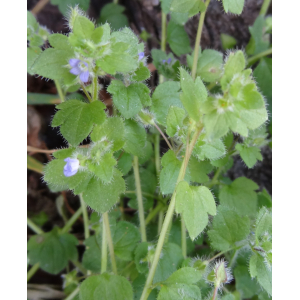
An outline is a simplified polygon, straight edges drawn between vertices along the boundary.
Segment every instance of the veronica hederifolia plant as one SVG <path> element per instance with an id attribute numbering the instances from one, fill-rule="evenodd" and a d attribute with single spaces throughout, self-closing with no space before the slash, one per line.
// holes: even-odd
<path id="1" fill-rule="evenodd" d="M 38 50 L 29 66 L 29 72 L 55 81 L 61 99 L 51 125 L 58 128 L 69 147 L 53 152 L 54 159 L 46 165 L 44 179 L 53 191 L 71 190 L 80 197 L 82 206 L 67 223 L 64 228 L 45 233 L 36 229 L 38 234 L 30 239 L 28 246 L 30 263 L 53 274 L 60 272 L 70 259 L 87 278 L 82 281 L 70 274 L 73 286 L 72 293 L 81 299 L 96 299 L 100 294 L 105 299 L 200 299 L 207 295 L 213 300 L 218 298 L 225 284 L 229 284 L 234 274 L 237 290 L 221 298 L 232 299 L 233 295 L 244 298 L 258 291 L 264 296 L 271 294 L 272 241 L 270 200 L 267 191 L 257 193 L 258 187 L 252 180 L 241 177 L 232 182 L 223 175 L 233 164 L 232 156 L 239 154 L 247 166 L 251 168 L 262 158 L 260 148 L 268 142 L 264 124 L 268 118 L 264 98 L 256 84 L 244 52 L 236 50 L 228 53 L 224 60 L 222 53 L 214 50 L 202 50 L 200 46 L 201 34 L 206 10 L 210 1 L 161 1 L 164 14 L 171 13 L 171 21 L 163 39 L 175 54 L 190 53 L 187 57 L 187 66 L 181 65 L 172 53 L 166 54 L 164 43 L 161 50 L 152 50 L 152 57 L 160 75 L 160 83 L 152 94 L 145 82 L 150 76 L 143 44 L 128 27 L 113 32 L 108 22 L 97 26 L 76 6 L 68 15 L 69 35 L 51 34 L 47 36 L 50 47 Z M 182 33 L 183 26 L 178 23 L 201 12 L 195 48 L 192 54 L 185 36 L 181 36 L 181 43 L 176 42 L 174 32 Z M 76 254 L 77 239 L 67 233 L 82 212 L 84 217 L 86 247 L 81 265 Z M 107 90 L 112 96 L 114 108 L 113 117 L 107 114 L 106 107 L 99 97 L 98 77 L 112 77 Z M 128 205 L 139 211 L 132 219 L 124 217 L 122 199 L 125 194 L 130 200 Z M 243 7 L 243 1 L 234 2 L 223 0 L 224 10 L 239 14 Z M 195 247 L 205 241 L 210 250 L 209 255 L 192 259 Z M 50 261 L 58 255 L 61 259 L 49 267 L 44 258 L 51 244 L 57 245 Z M 87 100 L 66 99 L 66 93 L 81 89 Z M 160 161 L 159 134 L 164 139 L 167 147 Z M 85 204 L 95 212 L 88 218 Z M 214 170 L 213 179 L 207 175 Z M 159 215 L 157 224 L 152 220 Z M 179 218 L 174 221 L 174 211 Z M 245 288 L 251 284 L 251 292 Z M 88 236 L 91 229 L 95 235 Z M 151 231 L 154 224 L 155 236 Z M 156 232 L 159 236 L 156 244 Z M 88 145 L 81 144 L 88 140 Z"/>

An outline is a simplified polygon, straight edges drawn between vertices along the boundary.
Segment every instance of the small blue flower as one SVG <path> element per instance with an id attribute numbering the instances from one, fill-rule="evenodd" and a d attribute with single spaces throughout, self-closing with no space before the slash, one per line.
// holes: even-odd
<path id="1" fill-rule="evenodd" d="M 162 63 L 166 63 L 166 61 L 169 65 L 171 63 L 172 59 L 170 58 L 167 60 L 162 60 Z"/>
<path id="2" fill-rule="evenodd" d="M 143 59 L 145 55 L 144 52 L 141 52 L 137 55 L 139 56 L 139 60 Z"/>
<path id="3" fill-rule="evenodd" d="M 66 177 L 70 177 L 74 175 L 78 172 L 79 166 L 79 161 L 78 159 L 74 159 L 67 157 L 69 158 L 64 159 L 64 160 L 66 163 L 63 170 L 64 174 Z"/>
<path id="4" fill-rule="evenodd" d="M 72 68 L 70 71 L 71 74 L 75 75 L 79 75 L 80 80 L 85 83 L 88 82 L 89 76 L 88 65 L 86 62 L 79 59 L 71 59 L 70 58 L 69 63 Z"/>

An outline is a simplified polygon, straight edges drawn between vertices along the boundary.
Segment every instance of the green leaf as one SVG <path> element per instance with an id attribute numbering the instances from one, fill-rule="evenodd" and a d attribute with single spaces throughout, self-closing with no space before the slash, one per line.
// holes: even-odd
<path id="1" fill-rule="evenodd" d="M 173 193 L 173 192 L 175 188 L 178 176 L 180 171 L 181 165 L 181 161 L 176 157 L 175 153 L 171 150 L 168 151 L 168 152 L 163 155 L 161 162 L 163 168 L 160 174 L 160 187 L 162 194 L 168 194 Z M 187 171 L 186 177 L 184 178 L 189 179 L 189 175 Z"/>
<path id="2" fill-rule="evenodd" d="M 190 171 L 191 179 L 191 181 L 199 183 L 204 183 L 210 180 L 207 174 L 209 174 L 213 169 L 213 167 L 210 162 L 206 160 L 204 161 L 199 161 L 193 156 L 191 156 L 188 167 Z"/>
<path id="3" fill-rule="evenodd" d="M 261 152 L 259 148 L 254 146 L 250 147 L 245 146 L 247 145 L 238 144 L 234 147 L 239 151 L 241 157 L 249 169 L 250 168 L 251 168 L 256 164 L 257 160 L 262 161 L 263 158 L 262 157 Z"/>
<path id="4" fill-rule="evenodd" d="M 237 40 L 233 37 L 227 34 L 221 33 L 221 38 L 222 48 L 225 50 L 232 49 L 237 44 Z"/>
<path id="5" fill-rule="evenodd" d="M 195 82 L 185 69 L 180 68 L 180 79 L 181 87 L 183 92 L 180 96 L 180 100 L 191 118 L 198 122 L 201 116 L 200 110 L 202 104 L 206 101 L 207 97 L 207 92 L 205 87 L 199 76 L 196 78 Z"/>
<path id="6" fill-rule="evenodd" d="M 141 238 L 140 233 L 137 227 L 130 223 L 125 221 L 121 221 L 119 222 L 118 222 L 116 227 L 113 233 L 112 232 L 113 238 L 114 249 L 115 255 L 116 255 L 121 259 L 127 261 L 129 261 L 133 259 L 133 252 Z"/>
<path id="7" fill-rule="evenodd" d="M 31 69 L 31 72 L 47 78 L 55 80 L 55 79 L 59 79 L 63 78 L 69 74 L 69 69 L 67 68 L 68 62 L 74 55 L 72 51 L 64 50 L 60 49 L 48 48 L 40 54 L 38 58 L 35 61 Z"/>
<path id="8" fill-rule="evenodd" d="M 78 5 L 83 11 L 87 11 L 89 7 L 89 4 L 90 0 L 63 0 L 65 1 L 57 0 L 51 0 L 51 4 L 56 5 L 58 5 L 58 7 L 61 13 L 65 16 L 67 15 L 70 9 L 70 7 L 75 7 L 73 6 Z"/>
<path id="9" fill-rule="evenodd" d="M 72 30 L 74 34 L 78 37 L 82 39 L 90 39 L 93 32 L 95 28 L 94 23 L 87 18 L 78 14 L 77 14 L 74 21 L 73 22 L 73 26 Z"/>
<path id="10" fill-rule="evenodd" d="M 32 236 L 28 242 L 27 247 L 29 260 L 32 265 L 39 263 L 41 269 L 49 273 L 53 274 L 57 274 L 64 269 L 67 265 L 69 260 L 77 260 L 78 255 L 76 246 L 78 242 L 75 236 L 70 234 L 59 234 L 57 228 L 50 232 Z"/>
<path id="11" fill-rule="evenodd" d="M 42 51 L 39 47 L 28 47 L 27 50 L 27 71 L 30 75 L 34 75 L 36 73 L 31 70 L 32 66 L 36 60 L 39 56 Z"/>
<path id="12" fill-rule="evenodd" d="M 110 117 L 106 118 L 104 123 L 100 125 L 95 125 L 93 130 L 91 134 L 91 138 L 93 142 L 96 142 L 101 140 L 105 138 L 110 142 L 112 143 L 112 147 L 111 149 L 112 151 L 116 151 L 120 149 L 124 146 L 125 142 L 125 128 L 124 123 L 122 118 L 115 116 L 117 117 Z"/>
<path id="13" fill-rule="evenodd" d="M 171 15 L 171 20 L 177 24 L 183 26 L 184 26 L 187 21 L 188 21 L 189 17 L 188 13 L 172 12 Z"/>
<path id="14" fill-rule="evenodd" d="M 160 0 L 161 4 L 161 7 L 162 11 L 166 14 L 168 14 L 170 11 L 171 4 L 173 0 Z"/>
<path id="15" fill-rule="evenodd" d="M 221 205 L 218 208 L 217 214 L 213 220 L 213 229 L 208 231 L 208 235 L 211 242 L 211 245 L 214 249 L 222 251 L 228 251 L 230 248 L 238 246 L 238 243 L 247 238 L 250 232 L 250 222 L 248 217 L 243 217 L 238 215 L 235 211 Z"/>
<path id="16" fill-rule="evenodd" d="M 48 39 L 50 44 L 50 45 L 56 49 L 67 50 L 72 51 L 69 42 L 68 38 L 66 35 L 55 33 L 57 34 L 51 34 Z"/>
<path id="17" fill-rule="evenodd" d="M 223 6 L 226 13 L 230 12 L 234 14 L 238 14 L 238 15 L 242 13 L 244 5 L 244 0 L 222 0 L 223 2 Z"/>
<path id="18" fill-rule="evenodd" d="M 241 72 L 245 69 L 246 65 L 244 54 L 241 50 L 235 52 L 231 52 L 228 57 L 224 66 L 224 75 L 223 75 L 221 80 L 221 84 L 223 91 L 226 90 L 227 85 L 231 80 L 235 74 Z"/>
<path id="19" fill-rule="evenodd" d="M 146 132 L 143 126 L 136 122 L 132 120 L 125 120 L 124 125 L 125 123 L 125 141 L 124 150 L 129 153 L 140 157 L 144 156 L 143 149 L 145 147 L 146 143 Z"/>
<path id="20" fill-rule="evenodd" d="M 197 156 L 198 159 L 203 160 L 206 158 L 212 160 L 214 160 L 218 159 L 226 154 L 226 150 L 224 145 L 222 141 L 219 139 L 212 140 L 211 142 L 206 141 L 205 136 L 203 135 L 198 138 L 193 151 L 193 154 Z"/>
<path id="21" fill-rule="evenodd" d="M 133 291 L 131 285 L 127 280 L 127 279 L 121 276 L 104 273 L 105 274 L 91 276 L 84 280 L 80 286 L 80 290 L 79 295 L 80 300 L 99 300 L 101 296 L 101 300 L 133 300 Z"/>
<path id="22" fill-rule="evenodd" d="M 260 191 L 258 194 L 258 207 L 259 209 L 263 207 L 264 206 L 268 208 L 271 208 L 272 206 L 272 199 L 270 195 L 266 189 L 263 189 L 261 193 Z"/>
<path id="23" fill-rule="evenodd" d="M 121 81 L 117 80 L 113 80 L 107 90 L 113 95 L 113 100 L 114 104 L 123 116 L 128 119 L 133 117 L 141 110 L 143 105 L 151 105 L 151 100 L 149 95 L 150 91 L 144 84 L 140 83 L 134 83 L 126 87 Z"/>
<path id="24" fill-rule="evenodd" d="M 169 44 L 172 51 L 178 56 L 191 52 L 192 50 L 190 46 L 190 43 L 188 35 L 185 30 L 183 26 L 176 23 L 172 20 L 168 23 L 167 32 L 167 41 Z"/>
<path id="25" fill-rule="evenodd" d="M 113 153 L 105 153 L 97 164 L 95 163 L 89 162 L 88 165 L 88 169 L 93 173 L 104 183 L 110 183 L 113 177 L 114 169 L 113 167 L 117 164 L 117 162 L 114 158 L 112 154 Z"/>
<path id="26" fill-rule="evenodd" d="M 81 101 L 77 100 L 69 100 L 56 106 L 59 110 L 55 115 L 52 122 L 52 127 L 60 126 L 60 132 L 69 143 L 73 145 L 77 145 L 80 143 L 88 136 L 92 129 L 94 124 L 100 125 L 106 120 L 106 115 L 104 111 L 105 105 L 99 101 L 95 101 L 91 103 L 85 103 Z"/>
<path id="27" fill-rule="evenodd" d="M 151 111 L 154 115 L 156 118 L 157 122 L 161 124 L 162 125 L 166 126 L 166 120 L 168 112 L 169 107 L 172 106 L 183 108 L 183 107 L 179 98 L 179 92 L 180 86 L 178 82 L 168 81 L 159 85 L 155 90 L 152 96 L 152 104 Z"/>
<path id="28" fill-rule="evenodd" d="M 146 67 L 148 66 L 144 66 L 143 62 L 140 62 L 139 67 L 135 72 L 133 76 L 132 75 L 132 80 L 135 81 L 143 81 L 149 78 L 151 74 L 150 75 L 150 70 Z"/>
<path id="29" fill-rule="evenodd" d="M 149 269 L 148 254 L 148 250 L 152 248 L 153 250 L 153 246 L 146 242 L 139 243 L 135 250 L 134 255 L 134 259 L 136 267 L 139 273 L 144 273 L 148 271 Z"/>
<path id="30" fill-rule="evenodd" d="M 256 253 L 255 253 L 251 256 L 250 260 L 250 264 L 249 268 L 251 277 L 256 277 L 258 282 L 269 295 L 272 295 L 272 270 L 268 268 L 263 257 L 260 255 Z"/>
<path id="31" fill-rule="evenodd" d="M 170 11 L 173 12 L 188 13 L 189 17 L 191 17 L 200 12 L 201 11 L 202 12 L 206 10 L 206 6 L 205 5 L 202 1 L 194 0 L 173 0 L 170 9 Z"/>
<path id="32" fill-rule="evenodd" d="M 186 116 L 185 110 L 181 108 L 175 106 L 171 106 L 169 109 L 167 117 L 167 129 L 166 131 L 169 136 L 172 137 L 177 133 L 178 129 L 183 126 L 183 121 Z"/>
<path id="33" fill-rule="evenodd" d="M 259 212 L 257 216 L 256 223 L 255 233 L 256 237 L 257 240 L 266 233 L 270 234 L 271 236 L 272 232 L 272 216 L 270 212 L 266 207 L 262 207 Z"/>
<path id="34" fill-rule="evenodd" d="M 223 70 L 223 55 L 222 53 L 215 50 L 207 49 L 201 53 L 201 55 L 198 60 L 197 65 L 197 69 L 196 73 L 198 77 L 199 75 L 203 81 L 208 82 L 213 82 L 217 81 L 221 77 Z"/>
<path id="35" fill-rule="evenodd" d="M 96 273 L 100 272 L 101 266 L 101 246 L 98 242 L 95 234 L 84 241 L 84 243 L 86 246 L 86 248 L 82 258 L 82 263 L 83 267 Z"/>
<path id="36" fill-rule="evenodd" d="M 190 267 L 184 267 L 174 272 L 163 284 L 170 285 L 183 283 L 181 284 L 192 284 L 196 283 L 202 279 L 202 272 L 199 271 L 194 268 Z"/>
<path id="37" fill-rule="evenodd" d="M 117 168 L 121 171 L 124 176 L 131 170 L 132 166 L 132 162 L 133 160 L 132 155 L 124 152 L 123 153 L 122 155 L 121 158 L 120 156 L 122 152 L 117 152 L 115 158 L 116 158 L 120 157 L 119 159 L 118 160 L 117 164 Z"/>
<path id="38" fill-rule="evenodd" d="M 38 30 L 39 26 L 39 25 L 34 15 L 29 11 L 27 11 L 27 27 L 31 27 L 33 31 L 34 31 Z"/>
<path id="39" fill-rule="evenodd" d="M 114 174 L 112 181 L 108 184 L 104 184 L 95 177 L 91 178 L 91 179 L 86 186 L 83 192 L 83 198 L 87 205 L 89 205 L 93 209 L 100 213 L 103 213 L 108 211 L 116 204 L 119 199 L 119 195 L 125 192 L 126 189 L 124 180 L 120 171 L 116 170 L 115 169 Z"/>
<path id="40" fill-rule="evenodd" d="M 251 278 L 249 274 L 247 266 L 238 265 L 234 270 L 234 276 L 236 283 L 236 288 L 243 296 L 243 298 L 251 298 L 255 295 L 256 295 L 260 292 L 260 288 L 258 284 L 253 280 Z"/>
<path id="41" fill-rule="evenodd" d="M 211 215 L 216 215 L 216 205 L 213 196 L 207 187 L 201 186 L 190 186 L 187 182 L 183 181 L 178 184 L 176 191 L 176 211 L 182 214 L 184 221 L 190 236 L 193 241 L 204 229 L 208 223 L 208 213 Z"/>
<path id="42" fill-rule="evenodd" d="M 113 30 L 117 30 L 121 28 L 129 25 L 127 17 L 123 14 L 124 10 L 125 10 L 124 6 L 118 4 L 112 3 L 107 3 L 101 10 L 100 17 L 98 21 L 100 23 L 104 23 L 106 22 L 110 24 L 110 25 Z"/>
<path id="43" fill-rule="evenodd" d="M 174 272 L 177 270 L 183 260 L 182 252 L 180 247 L 178 245 L 170 243 L 166 243 L 168 244 L 165 244 L 161 253 L 160 259 L 157 267 L 156 270 L 153 281 L 154 284 L 165 280 Z"/>
<path id="44" fill-rule="evenodd" d="M 235 180 L 229 185 L 222 188 L 219 195 L 220 203 L 229 207 L 236 210 L 240 215 L 246 215 L 251 216 L 255 215 L 257 207 L 257 195 L 255 191 L 259 188 L 257 184 L 251 180 L 244 177 L 240 177 Z"/>
<path id="45" fill-rule="evenodd" d="M 249 43 L 247 46 L 246 51 L 247 49 L 247 54 L 251 55 L 255 55 L 265 51 L 269 48 L 270 44 L 269 40 L 269 36 L 266 32 L 266 25 L 264 17 L 265 16 L 259 15 L 256 19 L 253 25 L 254 26 L 249 27 L 250 35 L 251 33 L 251 38 Z"/>
<path id="46" fill-rule="evenodd" d="M 157 300 L 183 300 L 181 299 L 188 300 L 201 300 L 201 293 L 199 287 L 195 285 L 189 284 L 175 284 L 177 285 L 166 286 L 162 286 L 162 287 L 159 293 Z"/>
<path id="47" fill-rule="evenodd" d="M 262 94 L 266 97 L 268 105 L 268 111 L 270 112 L 269 117 L 271 122 L 272 118 L 272 59 L 270 58 L 263 58 L 255 69 L 253 73 L 253 75 L 256 81 L 258 87 Z"/>

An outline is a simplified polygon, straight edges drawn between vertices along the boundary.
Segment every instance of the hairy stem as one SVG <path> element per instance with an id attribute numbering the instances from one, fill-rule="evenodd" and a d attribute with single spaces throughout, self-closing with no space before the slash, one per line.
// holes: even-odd
<path id="1" fill-rule="evenodd" d="M 102 225 L 102 240 L 101 257 L 101 273 L 102 273 L 106 272 L 107 268 L 107 241 L 106 232 L 105 223 L 103 220 Z"/>
<path id="2" fill-rule="evenodd" d="M 57 91 L 59 95 L 61 102 L 64 102 L 65 101 L 65 97 L 60 84 L 58 80 L 54 80 L 56 88 L 57 88 Z"/>
<path id="3" fill-rule="evenodd" d="M 194 56 L 192 68 L 192 78 L 195 79 L 196 75 L 197 65 L 198 61 L 198 57 L 200 44 L 202 32 L 204 22 L 206 11 L 203 12 L 201 14 L 199 20 L 198 28 L 197 33 L 195 44 L 194 52 Z M 206 0 L 208 1 L 204 2 L 206 6 L 206 10 L 210 2 L 210 0 Z"/>
<path id="4" fill-rule="evenodd" d="M 142 240 L 142 242 L 146 242 L 147 240 L 146 234 L 146 230 L 144 214 L 143 202 L 142 195 L 141 185 L 139 171 L 138 157 L 136 156 L 134 156 L 133 162 L 133 166 L 135 181 L 136 191 L 138 206 L 138 212 L 140 224 L 140 228 Z"/>
<path id="5" fill-rule="evenodd" d="M 117 269 L 115 257 L 114 252 L 114 248 L 111 233 L 109 222 L 108 213 L 106 212 L 104 213 L 103 214 L 103 222 L 105 223 L 105 227 L 107 239 L 111 261 L 113 271 L 117 276 Z"/>
<path id="6" fill-rule="evenodd" d="M 31 12 L 33 15 L 37 15 L 44 7 L 50 0 L 40 0 L 34 7 L 31 11 Z"/>
<path id="7" fill-rule="evenodd" d="M 164 212 L 161 210 L 160 209 L 158 216 L 158 227 L 157 231 L 158 235 L 161 233 L 162 225 L 163 224 Z"/>
<path id="8" fill-rule="evenodd" d="M 218 289 L 218 287 L 215 287 L 213 295 L 211 299 L 211 300 L 215 300 L 217 295 Z"/>
<path id="9" fill-rule="evenodd" d="M 181 244 L 183 257 L 186 258 L 187 256 L 187 243 L 186 239 L 187 239 L 186 233 L 186 229 L 184 221 L 182 217 L 181 218 Z"/>
<path id="10" fill-rule="evenodd" d="M 264 0 L 264 1 L 263 3 L 259 14 L 263 16 L 265 16 L 269 7 L 269 6 L 271 2 L 271 0 Z"/>
<path id="11" fill-rule="evenodd" d="M 80 194 L 79 197 L 80 197 L 80 201 L 82 209 L 84 224 L 84 231 L 85 239 L 89 238 L 90 235 L 89 230 L 89 222 L 87 208 L 82 196 L 82 194 Z"/>
<path id="12" fill-rule="evenodd" d="M 166 14 L 162 11 L 161 12 L 161 24 L 162 28 L 161 37 L 161 50 L 165 52 L 166 50 L 166 40 L 167 22 L 167 18 Z M 159 77 L 159 84 L 163 83 L 164 81 L 164 76 L 160 74 Z"/>
<path id="13" fill-rule="evenodd" d="M 256 61 L 265 56 L 273 54 L 272 53 L 272 48 L 268 49 L 267 50 L 260 53 L 257 53 L 259 54 L 253 56 L 248 59 L 248 67 L 254 64 Z"/>
<path id="14" fill-rule="evenodd" d="M 155 127 L 160 133 L 168 145 L 171 150 L 173 150 L 173 149 L 169 141 L 162 131 L 159 127 L 154 121 L 153 123 L 152 123 Z"/>
<path id="15" fill-rule="evenodd" d="M 77 294 L 79 293 L 80 289 L 79 285 L 68 297 L 63 300 L 70 300 L 74 299 Z"/>
<path id="16" fill-rule="evenodd" d="M 27 223 L 28 227 L 34 231 L 34 232 L 38 234 L 42 234 L 45 232 L 40 228 L 31 220 L 27 217 Z"/>
<path id="17" fill-rule="evenodd" d="M 162 203 L 158 203 L 158 204 L 148 215 L 145 221 L 145 224 L 148 225 L 153 218 L 164 208 L 164 204 Z"/>
<path id="18" fill-rule="evenodd" d="M 68 221 L 63 228 L 62 227 L 61 233 L 67 233 L 71 228 L 76 221 L 82 213 L 82 207 L 80 207 Z"/>
<path id="19" fill-rule="evenodd" d="M 81 87 L 82 89 L 89 101 L 90 102 L 92 102 L 93 101 L 90 96 L 83 83 L 82 82 Z"/>
<path id="20" fill-rule="evenodd" d="M 72 262 L 77 269 L 81 271 L 82 274 L 86 275 L 88 272 L 82 265 L 79 261 L 72 260 Z"/>
<path id="21" fill-rule="evenodd" d="M 172 196 L 163 224 L 160 236 L 159 237 L 154 256 L 152 264 L 150 268 L 146 283 L 142 294 L 140 300 L 146 300 L 151 292 L 151 287 L 154 276 L 158 263 L 162 249 L 167 233 L 170 224 L 172 219 L 175 208 L 176 186 L 175 190 Z M 177 181 L 176 185 L 184 179 L 185 174 L 188 162 L 192 152 L 194 146 L 203 128 L 198 128 L 194 134 L 190 146 L 186 148 L 186 153 L 183 161 L 181 167 Z"/>
<path id="22" fill-rule="evenodd" d="M 36 272 L 39 268 L 39 263 L 35 263 L 37 264 L 33 265 L 27 273 L 27 283 L 31 278 Z"/>
<path id="23" fill-rule="evenodd" d="M 98 78 L 96 75 L 93 79 L 93 101 L 99 100 L 98 99 Z"/>

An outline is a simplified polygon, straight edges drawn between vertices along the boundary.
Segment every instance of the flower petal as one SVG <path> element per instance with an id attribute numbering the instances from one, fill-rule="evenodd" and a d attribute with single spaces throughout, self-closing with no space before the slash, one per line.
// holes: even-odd
<path id="1" fill-rule="evenodd" d="M 79 67 L 73 67 L 70 71 L 70 73 L 74 75 L 77 75 L 81 74 L 81 69 L 80 71 Z"/>
<path id="2" fill-rule="evenodd" d="M 144 52 L 140 52 L 141 53 L 138 53 L 139 59 L 140 61 L 143 57 L 144 59 Z"/>
<path id="3" fill-rule="evenodd" d="M 84 71 L 86 72 L 82 72 L 79 77 L 81 81 L 85 83 L 88 82 L 89 76 L 89 71 Z"/>
<path id="4" fill-rule="evenodd" d="M 168 64 L 170 64 L 172 60 L 170 57 L 167 61 Z"/>
<path id="5" fill-rule="evenodd" d="M 76 67 L 80 61 L 80 59 L 75 59 L 73 58 L 69 60 L 69 63 L 71 67 Z"/>

